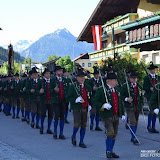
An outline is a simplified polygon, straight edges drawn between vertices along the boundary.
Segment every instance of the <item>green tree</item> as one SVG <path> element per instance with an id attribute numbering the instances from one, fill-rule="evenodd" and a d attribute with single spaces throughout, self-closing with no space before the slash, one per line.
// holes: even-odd
<path id="1" fill-rule="evenodd" d="M 73 70 L 73 63 L 70 57 L 71 56 L 66 55 L 68 56 L 62 57 L 55 63 L 57 64 L 61 66 L 61 67 L 66 69 L 67 71 L 71 73 Z"/>
<path id="2" fill-rule="evenodd" d="M 0 69 L 0 74 L 4 75 L 8 74 L 9 66 L 8 65 L 8 61 L 7 63 L 6 61 Z M 18 72 L 19 74 L 21 69 L 20 68 L 21 64 L 17 63 L 16 62 L 15 60 L 14 63 L 14 74 Z"/>
<path id="3" fill-rule="evenodd" d="M 59 57 L 55 55 L 52 55 L 48 57 L 47 61 L 51 61 L 57 59 Z"/>
<path id="4" fill-rule="evenodd" d="M 144 76 L 146 75 L 144 70 L 141 64 L 141 63 L 142 62 L 146 69 L 148 65 L 145 64 L 144 61 L 138 61 L 137 58 L 133 58 L 131 54 L 130 53 L 126 53 L 121 56 L 117 57 L 118 58 L 114 61 L 113 59 L 109 58 L 105 60 L 102 60 L 100 63 L 100 65 L 102 70 L 102 72 L 104 68 L 105 70 L 108 65 L 112 65 L 115 71 L 117 71 L 118 75 L 119 79 L 120 77 L 121 82 L 124 82 L 124 75 L 118 70 L 116 66 L 121 69 L 121 71 L 125 72 L 124 71 L 124 69 L 126 73 L 129 71 L 136 71 L 138 75 L 138 80 L 140 84 L 142 84 Z"/>

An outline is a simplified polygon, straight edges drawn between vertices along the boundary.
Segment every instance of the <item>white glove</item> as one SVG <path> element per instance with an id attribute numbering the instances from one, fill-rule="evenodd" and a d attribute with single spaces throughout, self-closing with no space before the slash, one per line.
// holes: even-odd
<path id="1" fill-rule="evenodd" d="M 155 110 L 154 108 L 154 112 L 157 116 L 159 113 L 159 109 L 157 107 Z"/>
<path id="2" fill-rule="evenodd" d="M 109 103 L 104 103 L 106 104 L 103 104 L 104 109 L 110 110 L 112 107 Z"/>
<path id="3" fill-rule="evenodd" d="M 122 121 L 125 121 L 126 118 L 123 114 L 122 117 Z"/>
<path id="4" fill-rule="evenodd" d="M 75 102 L 76 103 L 82 103 L 82 97 L 81 96 L 77 98 Z"/>
<path id="5" fill-rule="evenodd" d="M 125 100 L 127 102 L 132 103 L 133 100 L 132 97 L 126 97 Z"/>
<path id="6" fill-rule="evenodd" d="M 88 108 L 90 112 L 92 108 L 92 107 L 89 105 Z"/>

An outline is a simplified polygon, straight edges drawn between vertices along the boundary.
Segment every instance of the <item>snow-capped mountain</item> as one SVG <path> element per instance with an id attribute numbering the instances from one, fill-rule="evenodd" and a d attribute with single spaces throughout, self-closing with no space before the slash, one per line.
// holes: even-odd
<path id="1" fill-rule="evenodd" d="M 29 47 L 34 41 L 30 40 L 19 40 L 18 42 L 14 43 L 12 43 L 14 50 L 15 51 L 19 53 L 20 53 Z M 2 48 L 8 49 L 8 45 L 5 45 L 1 47 L 4 47 Z"/>
<path id="2" fill-rule="evenodd" d="M 76 42 L 76 40 L 77 38 L 71 34 L 68 30 L 64 28 L 65 29 L 59 29 L 54 32 L 50 34 L 48 34 L 42 37 L 38 40 L 32 44 L 25 50 L 21 53 L 22 56 L 27 57 L 31 57 L 33 61 L 37 61 L 44 62 L 47 60 L 50 55 L 54 55 L 55 54 L 58 56 L 62 57 L 68 55 L 73 59 L 73 45 L 74 47 L 74 57 L 78 57 L 79 55 L 85 53 L 94 51 L 93 44 L 89 44 L 85 42 Z"/>
<path id="3" fill-rule="evenodd" d="M 34 41 L 30 40 L 22 40 L 18 41 L 18 42 L 14 44 L 14 50 L 20 53 L 29 47 Z"/>

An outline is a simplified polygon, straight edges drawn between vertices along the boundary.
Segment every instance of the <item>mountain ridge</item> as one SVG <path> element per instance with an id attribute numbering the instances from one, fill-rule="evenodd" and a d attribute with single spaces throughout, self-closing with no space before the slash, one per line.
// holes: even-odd
<path id="1" fill-rule="evenodd" d="M 33 61 L 45 62 L 48 58 L 50 55 L 54 55 L 55 54 L 58 56 L 63 57 L 67 55 L 68 55 L 72 58 L 71 59 L 78 57 L 81 54 L 91 52 L 94 50 L 93 45 L 94 44 L 89 44 L 85 42 L 76 42 L 77 37 L 76 37 L 69 32 L 66 28 L 62 29 L 59 29 L 52 33 L 47 34 L 41 37 L 36 41 L 29 46 L 28 48 L 23 51 L 22 51 L 21 55 L 26 58 L 28 57 L 32 58 Z M 73 58 L 73 48 L 74 50 L 74 54 L 75 56 Z"/>

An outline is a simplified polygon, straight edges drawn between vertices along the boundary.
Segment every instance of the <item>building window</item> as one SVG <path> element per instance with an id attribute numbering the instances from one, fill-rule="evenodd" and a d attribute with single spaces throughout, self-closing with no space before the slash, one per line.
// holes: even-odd
<path id="1" fill-rule="evenodd" d="M 159 64 L 159 53 L 154 53 L 156 54 L 153 54 L 152 60 L 154 64 Z"/>
<path id="2" fill-rule="evenodd" d="M 85 63 L 82 63 L 82 67 L 85 67 Z"/>
<path id="3" fill-rule="evenodd" d="M 143 55 L 143 59 L 146 64 L 149 62 L 149 58 L 148 55 Z"/>
<path id="4" fill-rule="evenodd" d="M 91 63 L 88 63 L 88 67 L 91 67 Z"/>

